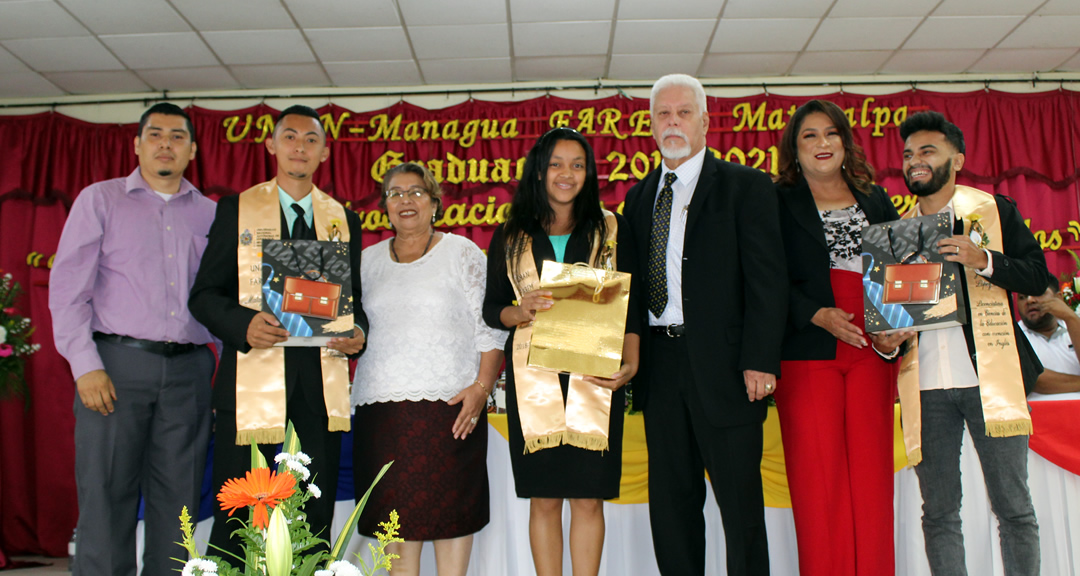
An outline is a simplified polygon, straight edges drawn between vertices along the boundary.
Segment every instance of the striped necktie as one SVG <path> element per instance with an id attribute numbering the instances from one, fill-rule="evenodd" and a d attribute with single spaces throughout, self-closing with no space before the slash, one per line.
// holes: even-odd
<path id="1" fill-rule="evenodd" d="M 664 186 L 660 191 L 653 214 L 653 221 L 650 239 L 647 276 L 648 284 L 648 306 L 653 315 L 659 318 L 666 307 L 668 298 L 667 285 L 666 255 L 673 198 L 673 192 L 672 185 L 678 177 L 674 172 L 668 172 L 665 176 Z"/>

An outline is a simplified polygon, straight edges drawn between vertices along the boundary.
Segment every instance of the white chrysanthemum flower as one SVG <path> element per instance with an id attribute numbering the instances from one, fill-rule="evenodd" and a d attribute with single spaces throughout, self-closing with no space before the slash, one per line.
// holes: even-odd
<path id="1" fill-rule="evenodd" d="M 181 576 L 194 576 L 194 571 L 199 565 L 201 559 L 193 558 L 188 560 L 181 572 Z"/>
<path id="2" fill-rule="evenodd" d="M 334 574 L 331 570 L 327 570 L 322 569 L 314 571 L 314 576 L 334 576 Z"/>
<path id="3" fill-rule="evenodd" d="M 279 464 L 284 461 L 291 459 L 291 455 L 285 452 L 281 452 L 276 455 L 274 459 L 275 463 Z"/>
<path id="4" fill-rule="evenodd" d="M 321 496 L 321 489 L 316 485 L 312 483 L 308 485 L 308 490 L 314 498 L 319 499 Z"/>
<path id="5" fill-rule="evenodd" d="M 217 565 L 214 561 L 207 559 L 200 559 L 200 563 L 199 567 L 203 574 L 216 574 L 218 569 Z"/>
<path id="6" fill-rule="evenodd" d="M 310 476 L 310 472 L 304 465 L 297 461 L 293 460 L 288 460 L 286 463 L 287 468 L 296 472 L 299 474 L 302 481 L 306 481 Z"/>
<path id="7" fill-rule="evenodd" d="M 336 561 L 328 567 L 333 573 L 336 576 L 363 576 L 359 569 L 352 564 L 346 561 Z"/>
<path id="8" fill-rule="evenodd" d="M 306 466 L 310 465 L 312 460 L 307 454 L 301 451 L 293 455 L 294 459 Z"/>

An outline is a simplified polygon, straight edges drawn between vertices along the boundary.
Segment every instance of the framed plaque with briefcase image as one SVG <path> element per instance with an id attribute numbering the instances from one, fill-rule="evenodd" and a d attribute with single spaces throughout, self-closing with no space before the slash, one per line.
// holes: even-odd
<path id="1" fill-rule="evenodd" d="M 262 259 L 262 310 L 275 315 L 290 334 L 290 338 L 277 346 L 325 346 L 332 337 L 352 337 L 354 329 L 349 243 L 311 240 L 269 240 L 263 242 Z"/>
<path id="2" fill-rule="evenodd" d="M 945 261 L 937 249 L 937 241 L 952 236 L 953 225 L 950 214 L 937 214 L 866 226 L 862 230 L 863 274 L 865 327 L 867 332 L 893 332 L 904 329 L 916 331 L 939 329 L 967 324 L 961 280 L 962 271 L 958 263 Z"/>

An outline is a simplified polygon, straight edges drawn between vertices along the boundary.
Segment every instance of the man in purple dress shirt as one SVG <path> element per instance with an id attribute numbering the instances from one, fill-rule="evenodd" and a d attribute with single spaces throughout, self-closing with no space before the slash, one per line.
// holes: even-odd
<path id="1" fill-rule="evenodd" d="M 79 504 L 78 551 L 72 569 L 75 576 L 136 575 L 136 513 L 140 492 L 146 501 L 143 574 L 169 574 L 180 567 L 173 559 L 182 555 L 178 517 L 183 506 L 197 511 L 210 429 L 210 398 L 215 359 L 207 345 L 211 334 L 189 314 L 187 302 L 215 212 L 215 205 L 182 176 L 196 152 L 195 133 L 189 117 L 177 106 L 161 102 L 144 113 L 133 145 L 140 164 L 129 176 L 96 183 L 83 190 L 74 203 L 64 227 L 51 274 L 50 306 L 57 349 L 69 362 L 78 391 L 74 404 L 77 491 Z"/>

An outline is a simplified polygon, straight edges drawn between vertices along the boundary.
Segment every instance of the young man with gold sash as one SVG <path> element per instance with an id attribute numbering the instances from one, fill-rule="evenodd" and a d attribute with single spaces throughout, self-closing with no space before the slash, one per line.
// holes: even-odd
<path id="1" fill-rule="evenodd" d="M 915 466 L 923 499 L 923 530 L 931 572 L 935 575 L 967 575 L 960 511 L 961 502 L 960 451 L 966 422 L 982 467 L 992 509 L 998 519 L 1005 576 L 1038 576 L 1040 568 L 1039 531 L 1027 483 L 1028 436 L 1032 429 L 1025 394 L 1025 382 L 1033 382 L 1042 368 L 1024 338 L 1016 335 L 1009 292 L 1042 293 L 1049 278 L 1043 252 L 1011 199 L 956 184 L 956 174 L 963 168 L 965 147 L 962 131 L 936 111 L 912 115 L 899 128 L 904 141 L 903 174 L 909 190 L 919 198 L 916 208 L 903 217 L 914 217 L 946 212 L 955 218 L 954 235 L 937 243 L 946 261 L 961 263 L 968 323 L 963 326 L 924 332 L 908 341 L 900 369 L 899 384 L 904 438 L 909 462 Z M 875 336 L 875 349 L 894 355 L 901 336 Z"/>
<path id="2" fill-rule="evenodd" d="M 212 400 L 216 415 L 213 479 L 215 494 L 228 479 L 244 475 L 250 466 L 250 443 L 259 443 L 268 461 L 273 461 L 275 446 L 284 440 L 286 422 L 292 420 L 305 453 L 313 458 L 309 468 L 323 496 L 309 501 L 305 509 L 313 533 L 328 540 L 336 494 L 342 432 L 350 428 L 350 412 L 347 355 L 358 355 L 364 344 L 368 321 L 361 308 L 361 224 L 357 215 L 314 186 L 313 173 L 329 156 L 325 132 L 317 112 L 305 106 L 291 106 L 279 114 L 272 139 L 266 140 L 266 148 L 277 160 L 276 178 L 235 196 L 221 198 L 189 304 L 192 314 L 225 344 Z M 261 245 L 263 240 L 296 239 L 348 242 L 351 269 L 354 336 L 334 339 L 325 347 L 274 347 L 290 336 L 273 314 L 262 311 Z M 216 510 L 210 544 L 235 553 L 240 551 L 238 539 L 229 539 L 236 528 L 224 510 Z"/>

